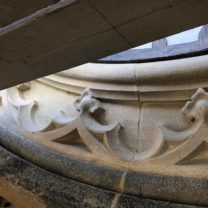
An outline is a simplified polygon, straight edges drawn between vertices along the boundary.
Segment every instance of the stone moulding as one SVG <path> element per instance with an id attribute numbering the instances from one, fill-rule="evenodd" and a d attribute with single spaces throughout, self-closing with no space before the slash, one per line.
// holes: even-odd
<path id="1" fill-rule="evenodd" d="M 207 68 L 208 62 L 208 55 L 168 61 L 160 61 L 151 63 L 129 64 L 87 64 L 64 71 L 57 74 L 39 79 L 40 81 L 57 88 L 71 93 L 80 94 L 86 87 L 93 90 L 93 95 L 98 98 L 112 100 L 142 101 L 171 101 L 188 100 L 193 93 L 200 87 L 206 88 L 208 84 L 207 80 L 208 72 Z"/>
<path id="2" fill-rule="evenodd" d="M 157 182 L 162 184 L 163 177 L 171 178 L 183 181 L 187 178 L 188 182 L 184 185 L 191 189 L 184 194 L 177 189 L 171 190 L 171 185 L 160 194 L 155 193 L 151 184 L 151 191 L 142 191 L 143 196 L 163 199 L 184 203 L 204 205 L 208 205 L 208 189 L 204 186 L 208 179 L 208 151 L 207 147 L 208 139 L 207 135 L 208 97 L 207 87 L 208 83 L 208 55 L 191 58 L 151 63 L 139 64 L 88 64 L 53 75 L 1 91 L 1 106 L 0 113 L 1 121 L 0 144 L 7 149 L 35 164 L 64 176 L 92 185 L 120 192 L 136 195 L 141 194 L 131 188 L 124 189 L 122 184 L 115 187 L 106 178 L 100 182 L 85 173 L 88 167 L 107 166 L 110 170 L 109 174 L 119 173 L 119 177 L 124 177 L 125 183 L 131 183 L 133 179 L 138 180 L 137 176 L 132 176 L 141 174 L 154 176 L 158 175 L 162 177 L 161 181 Z M 79 177 L 75 176 L 72 169 L 77 170 L 76 163 L 84 164 L 85 168 L 80 169 Z M 203 197 L 194 197 L 193 192 L 196 188 Z M 199 185 L 190 186 L 191 180 L 196 180 Z M 128 173 L 134 178 L 126 180 Z M 71 160 L 76 161 L 69 165 Z"/>

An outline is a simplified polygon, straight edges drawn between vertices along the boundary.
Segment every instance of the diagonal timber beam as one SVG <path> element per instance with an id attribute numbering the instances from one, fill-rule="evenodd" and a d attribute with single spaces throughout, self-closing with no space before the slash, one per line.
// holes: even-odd
<path id="1" fill-rule="evenodd" d="M 30 15 L 23 18 L 4 27 L 0 28 L 0 89 L 6 88 L 24 82 L 64 70 L 87 62 L 94 61 L 105 56 L 151 41 L 191 28 L 207 23 L 208 19 L 208 0 L 160 0 L 156 1 L 150 0 L 105 0 L 63 0 L 39 10 Z"/>

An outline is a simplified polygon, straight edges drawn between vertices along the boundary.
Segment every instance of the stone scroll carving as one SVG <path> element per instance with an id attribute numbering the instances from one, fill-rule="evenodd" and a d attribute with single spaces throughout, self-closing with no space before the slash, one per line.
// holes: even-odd
<path id="1" fill-rule="evenodd" d="M 90 89 L 85 89 L 77 100 L 75 100 L 74 105 L 79 113 L 75 118 L 66 117 L 63 113 L 56 117 L 56 123 L 64 127 L 56 130 L 56 132 L 47 135 L 47 139 L 49 139 L 58 142 L 65 142 L 61 139 L 65 136 L 69 135 L 67 143 L 69 144 L 73 144 L 74 134 L 77 134 L 76 139 L 76 143 L 84 143 L 87 150 L 96 155 L 101 155 L 105 154 L 108 150 L 109 144 L 108 146 L 108 141 L 107 132 L 114 130 L 120 123 L 116 122 L 110 124 L 104 125 L 98 122 L 93 114 L 97 111 L 103 107 L 100 102 L 92 97 L 92 93 Z M 72 135 L 70 138 L 70 134 Z M 71 143 L 70 139 L 72 139 Z"/>
<path id="2" fill-rule="evenodd" d="M 208 93 L 203 90 L 204 89 L 199 88 L 196 92 L 181 110 L 182 115 L 188 120 L 189 124 L 189 128 L 183 130 L 177 131 L 169 128 L 167 124 L 158 124 L 158 130 L 156 135 L 155 133 L 155 141 L 150 148 L 145 151 L 138 153 L 137 152 L 133 153 L 128 151 L 126 147 L 122 146 L 120 148 L 123 152 L 118 151 L 119 148 L 115 148 L 121 157 L 125 156 L 126 158 L 131 156 L 131 160 L 136 162 L 137 160 L 141 163 L 145 162 L 146 163 L 155 164 L 159 163 L 160 164 L 174 165 L 186 159 L 191 158 L 192 154 L 198 152 L 199 153 L 205 147 L 207 142 L 208 142 L 207 131 L 208 105 Z M 175 142 L 180 143 L 174 148 L 170 150 L 162 151 L 167 142 Z M 123 154 L 124 151 L 127 154 Z"/>
<path id="3" fill-rule="evenodd" d="M 183 130 L 177 131 L 169 128 L 167 124 L 158 124 L 158 130 L 156 135 L 155 133 L 155 141 L 147 150 L 140 152 L 135 152 L 129 151 L 127 147 L 123 143 L 119 141 L 118 132 L 112 136 L 114 139 L 117 138 L 117 143 L 112 144 L 111 148 L 121 157 L 136 162 L 136 161 L 154 164 L 164 164 L 173 165 L 178 163 L 189 157 L 198 150 L 200 154 L 200 146 L 202 150 L 206 146 L 206 142 L 208 142 L 207 132 L 207 128 L 205 128 L 207 125 L 208 103 L 208 93 L 203 90 L 204 89 L 199 88 L 196 92 L 181 110 L 182 115 L 188 120 L 189 124 L 189 128 Z M 164 147 L 167 142 L 175 142 L 180 143 L 174 149 L 163 151 Z M 112 134 L 111 132 L 108 133 Z"/>
<path id="4" fill-rule="evenodd" d="M 144 151 L 138 152 L 130 150 L 120 138 L 119 133 L 123 127 L 117 121 L 109 124 L 102 124 L 96 120 L 96 114 L 101 109 L 105 110 L 100 102 L 94 98 L 90 89 L 86 89 L 82 92 L 81 96 L 74 101 L 74 106 L 77 111 L 77 115 L 73 117 L 69 116 L 66 112 L 60 110 L 58 114 L 51 119 L 44 116 L 38 115 L 38 101 L 32 100 L 27 100 L 22 96 L 22 92 L 30 89 L 30 84 L 24 84 L 17 87 L 10 88 L 1 92 L 2 109 L 1 116 L 8 127 L 8 125 L 14 130 L 35 140 L 42 139 L 45 145 L 47 142 L 58 145 L 63 144 L 69 147 L 69 154 L 76 153 L 81 155 L 83 151 L 94 155 L 95 157 L 100 156 L 110 159 L 117 159 L 121 161 L 130 161 L 134 163 L 166 164 L 171 165 L 177 164 L 188 158 L 197 151 L 200 151 L 200 147 L 204 147 L 208 141 L 207 132 L 207 124 L 208 102 L 208 93 L 200 88 L 196 92 L 181 110 L 182 115 L 189 121 L 189 128 L 183 130 L 177 131 L 168 127 L 168 124 L 162 124 L 158 123 L 157 129 L 157 134 L 155 134 L 155 142 L 148 148 Z M 178 142 L 177 146 L 170 150 L 163 150 L 166 143 L 171 141 Z"/>
<path id="5" fill-rule="evenodd" d="M 74 105 L 76 109 L 79 113 L 74 117 L 70 117 L 65 111 L 60 111 L 53 119 L 49 119 L 45 117 L 40 116 L 36 116 L 38 108 L 38 102 L 34 100 L 26 100 L 21 96 L 21 92 L 22 88 L 29 91 L 30 87 L 24 87 L 22 84 L 20 90 L 16 87 L 9 88 L 1 93 L 2 105 L 3 106 L 2 117 L 6 124 L 16 131 L 20 132 L 24 135 L 34 138 L 44 137 L 48 141 L 70 145 L 72 145 L 75 150 L 86 150 L 97 155 L 105 153 L 102 152 L 106 152 L 109 146 L 107 132 L 111 131 L 120 125 L 117 121 L 110 124 L 104 125 L 98 122 L 93 115 L 96 111 L 103 108 L 100 102 L 92 97 L 92 93 L 90 89 L 85 89 L 77 100 L 75 100 Z M 101 139 L 99 135 L 104 135 Z"/>
<path id="6" fill-rule="evenodd" d="M 40 117 L 42 116 L 37 117 L 35 116 L 37 112 L 38 107 L 39 103 L 35 100 L 27 100 L 23 98 L 22 93 L 23 91 L 31 89 L 30 88 L 30 84 L 26 83 L 28 84 L 23 84 L 17 87 L 13 87 L 3 91 L 1 91 L 1 99 L 3 111 L 2 112 L 1 111 L 3 120 L 6 124 L 12 128 L 20 128 L 23 130 L 31 132 L 39 132 L 44 131 L 49 128 L 52 124 L 53 122 L 46 118 Z"/>
<path id="7" fill-rule="evenodd" d="M 196 153 L 197 149 L 201 147 L 205 147 L 208 140 L 207 134 L 207 130 L 206 125 L 207 127 L 208 105 L 208 93 L 203 90 L 204 89 L 199 88 L 196 92 L 191 98 L 185 105 L 180 112 L 190 121 L 190 128 L 186 129 L 182 131 L 176 131 L 169 129 L 164 126 L 161 126 L 162 134 L 164 139 L 168 141 L 181 141 L 182 144 L 170 151 L 152 160 L 154 162 L 161 162 L 169 164 L 175 164 L 189 157 L 192 153 Z"/>

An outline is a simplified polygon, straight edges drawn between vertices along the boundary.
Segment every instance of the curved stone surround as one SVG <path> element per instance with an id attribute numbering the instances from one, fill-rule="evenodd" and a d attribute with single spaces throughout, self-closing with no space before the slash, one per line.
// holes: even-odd
<path id="1" fill-rule="evenodd" d="M 10 193 L 15 190 L 16 191 L 10 199 L 14 199 L 18 196 L 24 198 L 24 200 L 20 200 L 16 199 L 14 205 L 20 208 L 26 208 L 30 207 L 35 208 L 39 207 L 55 208 L 66 208 L 70 207 L 81 208 L 117 208 L 115 207 L 124 208 L 140 207 L 163 208 L 201 208 L 205 206 L 190 205 L 155 199 L 144 197 L 140 194 L 137 196 L 114 191 L 107 189 L 103 189 L 99 187 L 92 186 L 75 181 L 69 178 L 65 178 L 50 172 L 45 169 L 36 166 L 14 155 L 0 147 L 0 159 L 2 163 L 0 167 L 0 181 L 2 185 L 2 176 L 4 179 L 4 183 L 11 187 Z M 129 176 L 130 181 L 129 185 L 131 185 L 132 176 Z M 144 177 L 144 183 L 146 182 L 148 178 Z M 97 165 L 98 172 L 101 171 Z M 147 186 L 145 192 L 150 188 Z M 2 191 L 1 186 L 0 188 L 0 194 Z M 10 196 L 7 193 L 5 197 Z M 30 197 L 33 195 L 32 201 Z M 112 175 L 107 176 L 111 178 Z"/>
<path id="2" fill-rule="evenodd" d="M 208 83 L 208 55 L 177 60 L 138 64 L 87 64 L 24 84 L 1 91 L 1 102 L 0 115 L 1 119 L 0 138 L 0 144 L 5 148 L 31 162 L 54 173 L 88 184 L 121 193 L 187 204 L 208 205 L 208 152 L 207 145 L 208 141 L 207 132 L 208 95 L 206 91 Z"/>
<path id="3" fill-rule="evenodd" d="M 208 55 L 176 60 L 136 64 L 87 64 L 40 79 L 40 81 L 57 88 L 71 93 L 80 94 L 86 87 L 92 89 L 94 97 L 113 100 L 118 100 L 139 101 L 143 102 L 152 101 L 188 100 L 191 95 L 200 87 L 207 88 L 207 79 L 208 71 L 207 67 L 208 63 Z"/>

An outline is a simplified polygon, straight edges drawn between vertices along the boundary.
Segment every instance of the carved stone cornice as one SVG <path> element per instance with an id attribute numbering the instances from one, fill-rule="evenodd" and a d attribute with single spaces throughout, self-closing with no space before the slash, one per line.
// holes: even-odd
<path id="1" fill-rule="evenodd" d="M 97 64 L 88 64 L 53 75 L 1 91 L 2 106 L 0 110 L 1 125 L 20 135 L 8 137 L 2 130 L 0 144 L 23 157 L 37 164 L 45 165 L 46 154 L 48 150 L 52 151 L 46 159 L 51 162 L 46 167 L 57 171 L 58 164 L 52 165 L 54 154 L 61 154 L 62 158 L 72 158 L 94 164 L 107 166 L 113 169 L 123 169 L 127 172 L 132 171 L 148 174 L 157 174 L 170 177 L 185 177 L 208 181 L 208 151 L 207 147 L 208 139 L 207 135 L 208 127 L 207 123 L 208 109 L 208 91 L 206 93 L 208 69 L 207 55 L 193 58 L 144 64 L 118 64 L 113 65 Z M 197 199 L 197 203 L 205 205 L 208 203 L 207 198 Z M 193 198 L 184 200 L 180 198 L 179 202 L 192 203 Z M 47 151 L 40 151 L 34 157 L 35 153 L 40 147 Z M 147 197 L 154 197 L 157 195 L 151 192 Z M 163 193 L 164 199 L 169 200 L 168 195 Z M 180 197 L 176 193 L 174 200 Z M 87 180 L 83 176 L 82 180 Z M 29 147 L 28 151 L 25 146 Z"/>
<path id="2" fill-rule="evenodd" d="M 188 100 L 191 95 L 199 88 L 202 87 L 206 88 L 208 85 L 208 67 L 207 69 L 208 61 L 208 55 L 175 60 L 135 64 L 87 64 L 64 71 L 57 74 L 39 79 L 42 82 L 62 90 L 77 94 L 79 94 L 87 87 L 93 90 L 93 95 L 98 98 L 116 100 L 138 101 L 146 102 L 147 101 L 183 101 Z"/>

